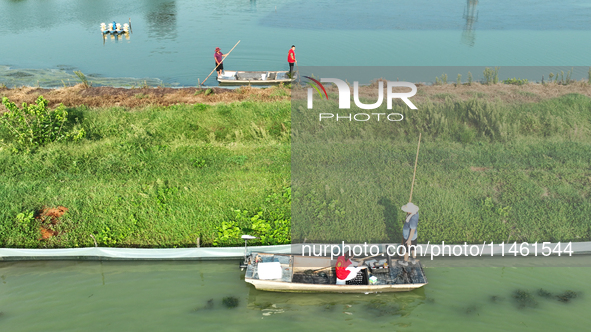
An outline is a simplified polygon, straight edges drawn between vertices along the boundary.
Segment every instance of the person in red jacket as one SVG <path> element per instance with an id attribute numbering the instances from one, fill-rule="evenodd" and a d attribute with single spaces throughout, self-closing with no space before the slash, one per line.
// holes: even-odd
<path id="1" fill-rule="evenodd" d="M 294 63 L 297 63 L 297 61 L 295 57 L 295 45 L 292 45 L 292 46 L 288 53 L 288 62 L 290 70 L 289 71 L 290 77 L 293 71 Z"/>
<path id="2" fill-rule="evenodd" d="M 347 282 L 356 278 L 359 271 L 363 268 L 359 267 L 353 267 L 357 265 L 357 262 L 352 262 L 348 255 L 338 256 L 335 270 L 337 279 L 336 284 L 339 285 L 344 285 L 349 283 Z"/>

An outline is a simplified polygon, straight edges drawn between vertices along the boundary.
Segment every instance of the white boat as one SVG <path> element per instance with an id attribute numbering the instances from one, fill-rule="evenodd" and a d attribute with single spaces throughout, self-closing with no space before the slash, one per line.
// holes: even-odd
<path id="1" fill-rule="evenodd" d="M 287 84 L 292 82 L 296 79 L 295 71 L 292 79 L 288 75 L 289 71 L 223 71 L 222 76 L 217 77 L 219 85 L 273 85 L 282 83 Z"/>
<path id="2" fill-rule="evenodd" d="M 253 253 L 246 258 L 246 268 L 245 281 L 253 285 L 258 290 L 281 292 L 292 292 L 313 293 L 317 292 L 346 293 L 395 292 L 410 291 L 422 287 L 428 283 L 420 261 L 403 266 L 389 257 L 375 256 L 362 259 L 360 266 L 364 267 L 360 272 L 363 276 L 361 284 L 353 285 L 336 285 L 335 261 L 327 257 L 311 257 L 298 255 L 282 254 Z"/>

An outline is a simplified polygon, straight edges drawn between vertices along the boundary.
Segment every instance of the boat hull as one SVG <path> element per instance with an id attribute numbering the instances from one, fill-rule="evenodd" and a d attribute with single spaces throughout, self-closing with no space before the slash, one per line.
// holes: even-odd
<path id="1" fill-rule="evenodd" d="M 221 86 L 241 86 L 245 85 L 260 86 L 265 86 L 283 84 L 290 84 L 297 78 L 288 78 L 288 71 L 224 71 L 223 75 L 217 78 L 218 84 Z"/>
<path id="2" fill-rule="evenodd" d="M 293 80 L 281 80 L 265 81 L 247 80 L 243 81 L 218 79 L 218 82 L 220 86 L 241 86 L 246 85 L 259 86 L 274 85 L 278 85 L 282 83 L 285 84 L 289 84 L 293 82 Z"/>
<path id="3" fill-rule="evenodd" d="M 246 278 L 245 281 L 253 285 L 258 290 L 278 292 L 307 293 L 364 293 L 401 292 L 410 291 L 422 287 L 427 283 L 415 284 L 387 285 L 347 285 L 325 284 L 286 283 L 281 281 L 263 280 Z"/>

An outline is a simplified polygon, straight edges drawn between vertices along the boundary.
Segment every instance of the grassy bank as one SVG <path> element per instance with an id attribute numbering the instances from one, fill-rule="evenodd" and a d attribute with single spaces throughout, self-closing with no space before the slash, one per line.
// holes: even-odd
<path id="1" fill-rule="evenodd" d="M 122 108 L 89 109 L 84 107 L 70 109 L 70 117 L 77 118 L 86 132 L 86 138 L 78 142 L 55 143 L 42 147 L 30 154 L 12 154 L 5 144 L 0 154 L 0 245 L 6 247 L 63 247 L 94 246 L 91 233 L 102 246 L 158 247 L 195 246 L 198 236 L 202 245 L 212 245 L 222 221 L 236 220 L 235 209 L 248 210 L 250 214 L 262 213 L 289 216 L 289 202 L 283 199 L 284 188 L 289 186 L 290 147 L 289 142 L 290 115 L 288 102 L 264 103 L 243 102 L 213 106 L 199 104 L 126 110 Z M 45 207 L 63 206 L 69 209 L 56 225 L 48 227 L 57 234 L 40 242 L 40 221 L 29 216 Z M 4 130 L 1 138 L 9 142 L 8 132 Z"/>
<path id="2" fill-rule="evenodd" d="M 159 100 L 156 91 L 140 95 L 126 91 L 125 102 L 145 101 L 133 108 L 80 106 L 67 108 L 74 127 L 84 129 L 85 137 L 78 141 L 53 142 L 28 153 L 12 153 L 13 137 L 4 126 L 0 130 L 0 247 L 77 247 L 98 245 L 128 247 L 190 247 L 218 245 L 239 245 L 242 231 L 267 236 L 258 243 L 281 243 L 289 240 L 290 219 L 294 240 L 399 242 L 403 217 L 399 207 L 407 202 L 419 131 L 423 137 L 413 201 L 421 207 L 420 242 L 582 241 L 591 239 L 591 201 L 591 102 L 589 88 L 580 84 L 576 94 L 560 85 L 488 86 L 475 85 L 471 88 L 443 86 L 425 87 L 416 99 L 416 112 L 396 103 L 392 111 L 404 114 L 405 122 L 320 122 L 301 100 L 290 104 L 283 88 L 250 93 L 247 89 L 223 96 L 230 102 L 214 104 L 173 104 L 182 95 L 214 103 L 200 92 L 172 91 L 165 107 L 148 101 Z M 67 207 L 68 211 L 55 222 L 39 216 L 44 207 Z M 100 100 L 100 94 L 88 97 L 83 90 L 62 93 L 66 101 L 71 92 L 82 100 Z M 10 92 L 19 102 L 38 93 Z M 331 99 L 324 110 L 335 112 L 334 91 L 329 89 Z M 320 103 L 313 111 L 321 112 Z M 291 189 L 295 200 L 291 206 Z M 371 102 L 372 94 L 364 95 Z"/>
<path id="3" fill-rule="evenodd" d="M 580 94 L 569 94 L 556 98 L 545 99 L 534 103 L 491 101 L 475 98 L 464 100 L 453 94 L 439 101 L 430 99 L 416 103 L 418 110 L 411 110 L 401 103 L 388 110 L 384 107 L 372 113 L 402 113 L 406 120 L 399 122 L 379 121 L 319 120 L 318 113 L 338 113 L 342 116 L 369 112 L 361 110 L 338 110 L 335 97 L 323 104 L 315 101 L 314 110 L 308 110 L 303 99 L 293 103 L 292 177 L 294 200 L 292 215 L 293 240 L 300 241 L 398 242 L 401 238 L 401 228 L 404 217 L 399 207 L 408 202 L 419 132 L 423 134 L 413 201 L 421 208 L 419 232 L 421 242 L 481 243 L 485 241 L 579 241 L 591 239 L 591 223 L 587 217 L 591 210 L 591 98 Z"/>

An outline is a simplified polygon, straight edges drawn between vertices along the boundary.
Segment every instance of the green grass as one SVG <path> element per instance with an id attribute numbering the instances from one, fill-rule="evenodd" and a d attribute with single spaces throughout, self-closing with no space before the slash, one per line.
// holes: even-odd
<path id="1" fill-rule="evenodd" d="M 221 222 L 234 219 L 234 209 L 265 210 L 267 196 L 282 191 L 290 182 L 289 103 L 245 103 L 211 106 L 201 105 L 175 106 L 131 111 L 119 108 L 92 110 L 80 108 L 69 111 L 81 120 L 88 136 L 80 143 L 50 144 L 33 154 L 11 154 L 6 147 L 0 151 L 0 225 L 0 245 L 4 247 L 62 247 L 93 246 L 92 233 L 103 246 L 158 247 L 195 246 L 197 236 L 203 245 L 211 245 Z M 57 228 L 61 234 L 47 241 L 39 241 L 38 225 L 21 225 L 16 218 L 19 213 L 39 210 L 42 206 L 58 206 L 70 208 Z M 1 132 L 3 139 L 8 140 L 7 132 Z"/>
<path id="2" fill-rule="evenodd" d="M 579 241 L 591 239 L 591 200 L 591 99 L 582 95 L 570 94 L 562 97 L 529 104 L 511 104 L 478 100 L 460 101 L 447 99 L 443 102 L 417 104 L 418 110 L 409 110 L 399 104 L 392 111 L 383 109 L 374 112 L 399 112 L 405 114 L 407 121 L 396 123 L 384 121 L 378 122 L 318 121 L 317 112 L 359 113 L 368 112 L 361 110 L 340 110 L 330 101 L 324 105 L 317 103 L 313 112 L 305 109 L 298 101 L 293 103 L 293 131 L 292 179 L 293 183 L 292 239 L 325 242 L 400 242 L 403 214 L 399 207 L 408 202 L 418 135 L 423 134 L 413 201 L 420 207 L 419 242 L 473 243 L 511 241 Z"/>
<path id="3" fill-rule="evenodd" d="M 223 221 L 247 229 L 250 218 L 261 212 L 260 220 L 275 222 L 292 219 L 292 236 L 295 241 L 339 241 L 399 242 L 403 218 L 400 207 L 408 201 L 419 131 L 423 136 L 413 200 L 420 208 L 419 241 L 454 243 L 492 241 L 582 241 L 591 239 L 591 118 L 591 98 L 573 94 L 538 102 L 509 104 L 476 99 L 465 101 L 447 96 L 444 101 L 419 103 L 417 111 L 395 102 L 393 110 L 382 109 L 371 112 L 402 112 L 405 122 L 318 122 L 317 112 L 357 113 L 362 110 L 338 110 L 333 99 L 324 104 L 315 101 L 315 110 L 307 110 L 303 101 L 274 103 L 248 102 L 210 106 L 200 104 L 128 110 L 123 108 L 89 109 L 82 107 L 68 110 L 72 119 L 76 118 L 88 135 L 79 142 L 51 143 L 30 154 L 12 154 L 9 149 L 10 133 L 0 127 L 0 226 L 0 247 L 71 247 L 94 246 L 91 233 L 101 246 L 136 247 L 194 247 L 198 237 L 203 246 L 212 245 L 220 235 Z M 39 241 L 39 224 L 27 216 L 45 206 L 61 205 L 70 209 L 56 228 L 60 234 L 47 241 Z M 293 206 L 285 196 L 290 184 L 293 192 Z M 224 245 L 240 243 L 231 239 L 220 242 Z"/>
<path id="4" fill-rule="evenodd" d="M 535 142 L 517 141 L 510 146 L 500 143 L 467 145 L 445 142 L 424 142 L 421 147 L 413 200 L 421 208 L 419 231 L 421 242 L 430 242 L 477 243 L 484 241 L 578 241 L 591 239 L 589 215 L 590 211 L 591 180 L 588 166 L 591 162 L 591 144 L 556 140 Z M 332 142 L 316 149 L 314 144 L 299 146 L 300 154 L 294 152 L 293 194 L 294 200 L 292 215 L 293 238 L 314 241 L 365 241 L 380 242 L 399 241 L 403 217 L 399 207 L 408 202 L 416 148 L 413 143 L 374 140 L 368 141 L 350 140 L 342 143 Z M 314 159 L 315 163 L 299 162 Z"/>

